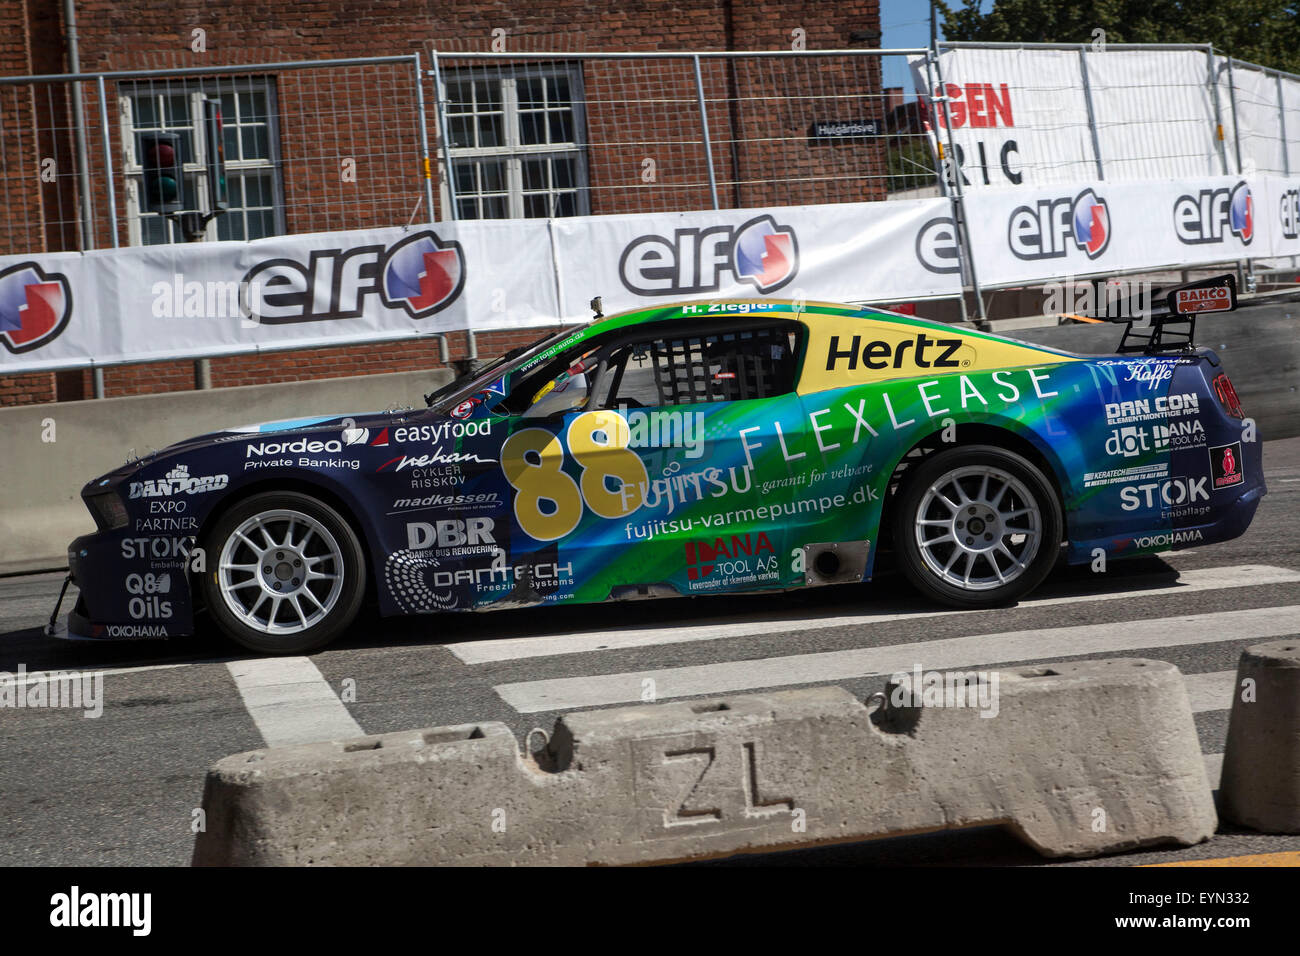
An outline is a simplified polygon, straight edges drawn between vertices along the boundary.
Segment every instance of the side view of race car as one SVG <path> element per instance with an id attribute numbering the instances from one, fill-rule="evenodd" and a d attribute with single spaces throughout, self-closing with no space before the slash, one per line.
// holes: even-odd
<path id="1" fill-rule="evenodd" d="M 266 653 L 298 653 L 330 642 L 348 626 L 369 593 L 385 615 L 800 588 L 870 580 L 883 548 L 922 595 L 955 607 L 980 608 L 1013 602 L 1036 587 L 1060 558 L 1080 563 L 1231 539 L 1245 532 L 1264 493 L 1260 443 L 1214 353 L 1174 333 L 1179 320 L 1235 304 L 1235 287 L 1227 277 L 1176 289 L 1146 335 L 1132 329 L 1116 355 L 1088 357 L 866 307 L 785 301 L 704 301 L 637 310 L 553 334 L 427 396 L 427 410 L 327 416 L 235 428 L 186 440 L 93 480 L 81 492 L 98 528 L 69 545 L 70 578 L 81 592 L 67 623 L 68 636 L 95 639 L 173 637 L 192 634 L 201 608 L 235 641 Z"/>

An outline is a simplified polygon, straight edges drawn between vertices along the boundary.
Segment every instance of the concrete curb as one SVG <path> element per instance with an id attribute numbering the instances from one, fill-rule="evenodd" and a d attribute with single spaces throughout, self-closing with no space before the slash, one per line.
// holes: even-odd
<path id="1" fill-rule="evenodd" d="M 195 840 L 194 865 L 561 865 L 659 863 L 982 825 L 1003 824 L 1044 855 L 1081 857 L 1167 842 L 1190 845 L 1214 833 L 1216 815 L 1181 674 L 1168 663 L 1121 658 L 984 672 L 981 679 L 991 719 L 973 707 L 901 706 L 892 684 L 887 705 L 873 711 L 837 686 L 582 712 L 561 717 L 541 760 L 520 756 L 513 734 L 501 723 L 447 727 L 245 753 L 222 759 L 208 774 L 203 800 L 208 829 Z"/>
<path id="2" fill-rule="evenodd" d="M 96 525 L 78 495 L 84 483 L 119 466 L 133 447 L 139 456 L 189 437 L 229 427 L 314 414 L 348 414 L 380 410 L 399 400 L 423 408 L 420 396 L 453 378 L 450 369 L 433 369 L 426 372 L 389 373 L 310 381 L 134 396 L 0 409 L 0 434 L 6 438 L 5 478 L 8 495 L 4 509 L 0 511 L 0 574 L 67 566 L 66 546 L 74 537 L 92 532 Z M 50 420 L 56 428 L 53 443 L 41 439 Z"/>
<path id="3" fill-rule="evenodd" d="M 1243 651 L 1239 664 L 1225 750 L 1220 796 L 1224 819 L 1265 833 L 1300 833 L 1300 640 L 1290 639 L 1255 645 Z M 1253 681 L 1253 689 L 1242 686 L 1246 679 Z"/>

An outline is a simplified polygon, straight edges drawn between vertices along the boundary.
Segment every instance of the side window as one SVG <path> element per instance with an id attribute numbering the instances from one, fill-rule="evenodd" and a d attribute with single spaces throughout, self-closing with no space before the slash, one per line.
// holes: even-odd
<path id="1" fill-rule="evenodd" d="M 667 337 L 625 345 L 610 356 L 610 389 L 601 404 L 608 406 L 655 407 L 768 398 L 794 391 L 796 364 L 796 333 L 787 327 L 772 327 L 690 336 Z"/>

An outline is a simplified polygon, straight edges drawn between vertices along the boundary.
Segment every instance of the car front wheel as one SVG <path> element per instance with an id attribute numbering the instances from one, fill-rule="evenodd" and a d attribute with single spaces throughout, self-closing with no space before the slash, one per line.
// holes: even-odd
<path id="1" fill-rule="evenodd" d="M 918 465 L 895 502 L 893 532 L 902 572 L 919 591 L 936 601 L 960 608 L 995 607 L 1015 601 L 1035 588 L 1051 570 L 1059 555 L 1062 532 L 1061 508 L 1052 485 L 1039 468 L 1021 456 L 997 446 L 974 446 L 946 449 L 927 458 Z"/>
<path id="2" fill-rule="evenodd" d="M 202 579 L 206 604 L 222 631 L 235 641 L 257 652 L 276 654 L 299 653 L 322 646 L 337 637 L 355 618 L 365 592 L 365 565 L 361 545 L 350 525 L 332 508 L 317 499 L 297 492 L 268 492 L 249 497 L 221 515 L 204 541 L 210 564 Z"/>

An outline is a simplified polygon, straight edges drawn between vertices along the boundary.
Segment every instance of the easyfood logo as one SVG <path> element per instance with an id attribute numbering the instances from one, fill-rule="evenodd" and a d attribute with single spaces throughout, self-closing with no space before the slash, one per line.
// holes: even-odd
<path id="1" fill-rule="evenodd" d="M 405 311 L 413 319 L 424 319 L 444 309 L 457 299 L 465 283 L 465 258 L 459 242 L 440 239 L 436 233 L 426 229 L 388 246 L 379 245 L 312 251 L 306 264 L 290 258 L 278 258 L 255 264 L 241 281 L 242 310 L 258 323 L 281 324 L 361 317 L 367 295 L 378 294 L 386 307 Z"/>
<path id="2" fill-rule="evenodd" d="M 620 258 L 619 275 L 624 287 L 636 295 L 654 296 L 717 291 L 721 286 L 721 274 L 728 273 L 754 286 L 760 293 L 770 293 L 788 284 L 797 273 L 799 262 L 796 235 L 791 227 L 780 225 L 768 214 L 751 220 L 737 228 L 728 225 L 676 230 L 671 238 L 655 234 L 640 235 L 626 246 Z"/>
<path id="3" fill-rule="evenodd" d="M 1023 261 L 1065 257 L 1072 247 L 1085 253 L 1089 260 L 1096 259 L 1106 251 L 1112 233 L 1107 203 L 1090 188 L 1073 197 L 1061 197 L 1039 200 L 1032 206 L 1018 206 L 1009 217 L 1008 240 L 1010 251 Z"/>
<path id="4" fill-rule="evenodd" d="M 1184 194 L 1174 201 L 1173 212 L 1175 233 L 1180 242 L 1191 245 L 1223 242 L 1226 234 L 1234 235 L 1248 246 L 1253 238 L 1253 199 L 1249 187 L 1244 180 L 1234 186 L 1200 190 L 1195 194 Z"/>
<path id="5" fill-rule="evenodd" d="M 36 262 L 23 262 L 0 271 L 0 341 L 12 354 L 35 350 L 57 337 L 67 325 L 73 308 L 70 284 L 64 274 L 53 272 L 47 273 Z"/>

